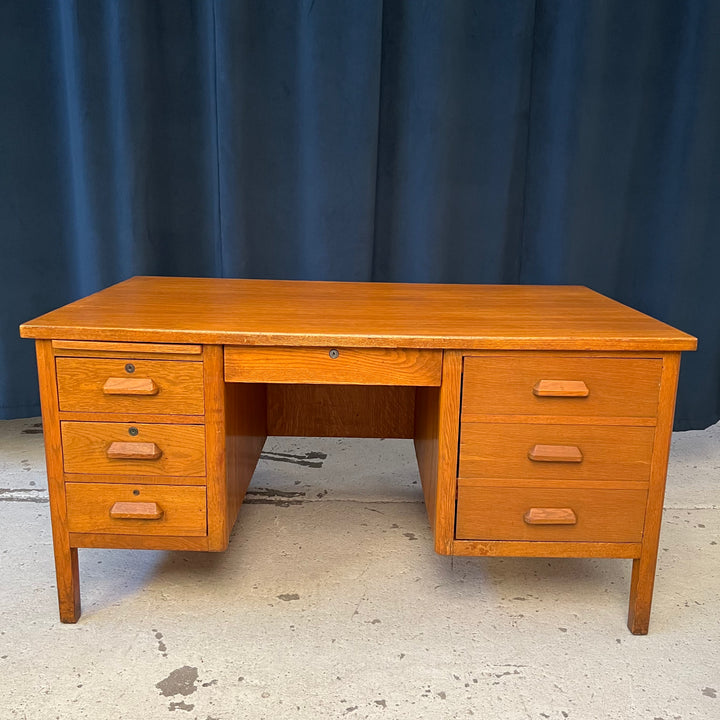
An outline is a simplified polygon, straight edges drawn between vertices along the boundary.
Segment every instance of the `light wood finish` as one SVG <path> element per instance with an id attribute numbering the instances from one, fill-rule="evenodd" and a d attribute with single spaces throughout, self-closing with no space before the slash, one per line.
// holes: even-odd
<path id="1" fill-rule="evenodd" d="M 648 632 L 663 507 L 663 503 L 675 405 L 680 359 L 679 353 L 669 353 L 664 358 L 657 423 L 656 440 L 653 453 L 643 539 L 642 554 L 633 563 L 631 581 L 628 626 L 632 633 L 642 635 Z"/>
<path id="2" fill-rule="evenodd" d="M 81 358 L 90 359 L 90 358 L 105 359 L 122 359 L 126 360 L 132 358 L 133 361 L 138 360 L 160 360 L 176 362 L 184 361 L 195 362 L 201 362 L 202 358 L 195 354 L 156 353 L 150 352 L 136 352 L 128 353 L 120 351 L 72 350 L 60 350 L 55 357 Z M 134 345 L 131 343 L 121 343 L 118 345 Z"/>
<path id="3" fill-rule="evenodd" d="M 532 388 L 532 393 L 538 397 L 587 397 L 590 391 L 584 381 L 562 380 L 539 380 Z"/>
<path id="4" fill-rule="evenodd" d="M 146 460 L 151 461 L 160 459 L 162 456 L 162 450 L 153 442 L 118 442 L 116 441 L 111 443 L 106 452 L 106 457 L 113 460 Z"/>
<path id="5" fill-rule="evenodd" d="M 120 353 L 132 355 L 139 353 L 157 355 L 155 354 L 172 355 L 200 355 L 202 351 L 201 345 L 180 344 L 136 343 L 81 341 L 52 340 L 52 346 L 56 355 L 63 355 L 63 350 L 78 351 L 87 351 L 109 353 Z"/>
<path id="6" fill-rule="evenodd" d="M 88 473 L 64 473 L 65 482 L 118 483 L 132 482 L 137 480 L 137 474 L 127 475 Z M 206 476 L 201 476 L 145 475 L 142 478 L 142 484 L 193 485 L 206 485 Z"/>
<path id="7" fill-rule="evenodd" d="M 223 345 L 470 349 L 664 351 L 696 349 L 695 338 L 583 287 L 569 286 L 514 286 L 315 282 L 203 278 L 135 277 L 21 325 L 22 337 L 76 340 L 218 344 Z"/>
<path id="8" fill-rule="evenodd" d="M 569 481 L 565 479 L 551 478 L 550 479 L 529 477 L 508 479 L 508 478 L 466 477 L 461 479 L 465 486 L 498 487 L 506 487 L 510 485 L 514 487 L 525 487 L 564 488 L 569 486 Z M 648 490 L 650 481 L 616 480 L 594 480 L 571 480 L 570 485 L 576 489 L 629 489 Z"/>
<path id="9" fill-rule="evenodd" d="M 640 556 L 641 548 L 641 543 L 574 542 L 512 541 L 484 541 L 456 540 L 453 546 L 453 554 L 459 556 L 493 556 L 516 557 L 569 558 L 616 558 L 633 559 Z"/>
<path id="10" fill-rule="evenodd" d="M 414 445 L 423 492 L 426 510 L 431 528 L 435 533 L 436 519 L 436 512 L 437 485 L 439 462 L 440 392 L 440 388 L 432 387 L 420 387 L 416 389 L 414 413 Z"/>
<path id="11" fill-rule="evenodd" d="M 492 415 L 463 413 L 463 420 L 468 423 L 475 422 L 500 424 L 504 423 L 545 424 L 549 422 L 553 424 L 582 425 L 632 426 L 655 427 L 656 423 L 655 418 L 611 417 L 602 417 L 592 416 L 588 417 L 578 416 L 543 415 Z"/>
<path id="12" fill-rule="evenodd" d="M 436 350 L 354 348 L 341 347 L 301 348 L 266 347 L 258 348 L 226 347 L 225 352 L 225 382 L 286 383 L 305 384 L 309 383 L 328 384 L 409 386 L 439 386 L 443 352 Z"/>
<path id="13" fill-rule="evenodd" d="M 460 404 L 460 392 L 462 372 L 462 353 L 455 351 L 445 351 L 443 363 L 443 379 L 440 391 L 438 426 L 438 460 L 435 495 L 435 550 L 440 554 L 451 554 L 454 537 L 456 490 L 456 479 L 458 463 L 458 443 Z"/>
<path id="14" fill-rule="evenodd" d="M 159 360 L 144 360 L 128 356 L 118 359 L 94 358 L 56 358 L 60 407 L 61 411 L 147 414 L 202 415 L 204 411 L 203 378 L 203 366 L 201 362 L 194 362 Z M 154 390 L 150 393 L 137 393 L 138 383 L 143 383 L 142 388 Z M 127 372 L 126 366 L 130 366 L 133 372 Z"/>
<path id="15" fill-rule="evenodd" d="M 577 522 L 577 517 L 572 508 L 530 508 L 523 516 L 524 522 L 530 525 L 575 525 Z"/>
<path id="16" fill-rule="evenodd" d="M 110 510 L 110 517 L 113 519 L 139 519 L 158 520 L 162 518 L 164 514 L 164 510 L 155 502 L 123 502 L 119 501 L 114 503 Z"/>
<path id="17" fill-rule="evenodd" d="M 104 422 L 133 422 L 141 418 L 144 423 L 157 424 L 172 422 L 172 424 L 197 424 L 203 421 L 203 416 L 193 415 L 180 415 L 132 413 L 65 412 L 60 411 L 59 415 L 60 421 L 76 421 L 91 422 L 95 421 Z"/>
<path id="18" fill-rule="evenodd" d="M 98 548 L 121 549 L 164 550 L 173 551 L 208 551 L 208 538 L 203 536 L 124 535 L 109 533 L 69 533 L 70 544 L 74 548 Z"/>
<path id="19" fill-rule="evenodd" d="M 611 358 L 576 356 L 557 356 L 550 353 L 528 353 L 522 355 L 502 354 L 465 358 L 463 386 L 463 418 L 467 420 L 469 415 L 496 415 L 503 414 L 538 415 L 656 417 L 662 363 L 661 359 Z M 539 396 L 536 391 L 537 383 L 561 377 L 565 381 L 582 382 L 588 389 L 588 396 Z"/>
<path id="20" fill-rule="evenodd" d="M 277 436 L 413 438 L 413 413 L 416 389 L 410 387 L 333 385 L 302 385 L 268 384 L 267 389 L 267 435 Z"/>
<path id="21" fill-rule="evenodd" d="M 208 549 L 217 551 L 224 550 L 227 546 L 231 528 L 228 523 L 228 514 L 227 510 L 229 490 L 228 483 L 228 475 L 229 469 L 225 450 L 226 434 L 226 406 L 224 385 L 222 380 L 223 366 L 223 348 L 216 346 L 208 346 L 203 354 L 204 378 L 206 458 L 207 478 L 208 528 Z"/>
<path id="22" fill-rule="evenodd" d="M 76 548 L 71 545 L 68 534 L 65 485 L 63 475 L 63 465 L 62 446 L 56 388 L 55 363 L 50 340 L 36 342 L 36 349 L 43 428 L 53 541 L 60 620 L 65 623 L 76 623 L 80 616 L 81 608 L 78 557 Z"/>
<path id="23" fill-rule="evenodd" d="M 159 388 L 152 378 L 132 378 L 128 377 L 116 378 L 110 377 L 104 384 L 102 388 L 103 395 L 118 395 L 131 396 L 140 395 L 145 396 L 158 394 Z"/>
<path id="24" fill-rule="evenodd" d="M 66 483 L 68 530 L 74 533 L 106 533 L 117 534 L 205 536 L 207 531 L 206 504 L 206 492 L 204 487 L 163 485 Z M 154 504 L 163 509 L 160 518 L 113 517 L 113 509 L 119 502 L 125 505 L 133 503 Z"/>
<path id="25" fill-rule="evenodd" d="M 583 461 L 583 455 L 579 448 L 575 446 L 551 445 L 534 445 L 528 453 L 528 458 L 534 462 L 544 462 L 579 463 Z"/>
<path id="26" fill-rule="evenodd" d="M 223 383 L 223 348 L 209 345 L 204 352 L 206 409 L 207 464 L 208 470 L 208 550 L 221 551 L 227 547 L 231 531 L 266 438 L 266 398 L 264 385 L 247 384 L 227 385 Z"/>
<path id="27" fill-rule="evenodd" d="M 227 456 L 228 482 L 226 500 L 226 524 L 228 539 L 256 467 L 267 436 L 267 409 L 266 387 L 261 384 L 227 384 L 225 388 L 226 418 L 226 432 L 225 445 Z"/>
<path id="28" fill-rule="evenodd" d="M 650 474 L 654 429 L 643 427 L 590 426 L 582 425 L 463 423 L 461 433 L 459 472 L 460 477 L 525 478 L 577 480 L 647 481 Z M 533 460 L 529 456 L 535 447 L 556 447 Z M 572 454 L 572 462 L 557 460 L 560 453 Z M 572 451 L 558 450 L 557 446 L 574 447 Z M 555 456 L 555 462 L 549 462 L 551 454 Z M 547 461 L 537 461 L 543 456 Z M 575 453 L 580 452 L 579 462 Z"/>
<path id="29" fill-rule="evenodd" d="M 205 475 L 205 428 L 201 425 L 185 425 L 129 423 L 63 422 L 61 427 L 64 456 L 64 468 L 67 473 L 91 473 L 125 475 L 174 475 L 200 476 Z M 155 444 L 162 453 L 155 459 L 142 458 L 128 459 L 115 459 L 108 457 L 108 451 L 116 441 L 127 445 L 133 442 L 141 443 L 143 452 L 147 444 Z M 136 436 L 129 434 L 132 429 L 138 430 Z"/>
<path id="30" fill-rule="evenodd" d="M 402 285 L 139 277 L 125 282 L 22 325 L 21 335 L 38 339 L 38 357 L 61 619 L 73 623 L 80 613 L 76 547 L 224 550 L 267 433 L 345 436 L 413 437 L 437 553 L 467 555 L 633 558 L 629 626 L 634 633 L 647 632 L 680 351 L 695 349 L 696 339 L 582 287 Z M 195 400 L 192 408 L 182 405 L 190 394 Z M 194 379 L 179 377 L 186 367 Z"/>
<path id="31" fill-rule="evenodd" d="M 456 537 L 460 539 L 484 540 L 603 542 L 638 542 L 642 539 L 643 523 L 647 493 L 643 490 L 581 490 L 569 488 L 562 489 L 466 486 L 460 481 L 458 491 Z M 578 519 L 574 525 L 529 525 L 524 518 L 529 509 L 550 507 L 570 508 Z"/>

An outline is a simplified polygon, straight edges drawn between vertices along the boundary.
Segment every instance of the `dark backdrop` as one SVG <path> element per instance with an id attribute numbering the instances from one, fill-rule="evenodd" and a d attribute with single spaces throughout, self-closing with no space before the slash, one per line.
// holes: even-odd
<path id="1" fill-rule="evenodd" d="M 18 339 L 18 323 L 134 274 L 414 281 L 584 284 L 699 336 L 700 351 L 684 357 L 676 427 L 703 428 L 720 417 L 720 1 L 577 0 L 358 0 L 258 1 L 0 0 L 0 417 L 39 413 L 32 343 Z"/>

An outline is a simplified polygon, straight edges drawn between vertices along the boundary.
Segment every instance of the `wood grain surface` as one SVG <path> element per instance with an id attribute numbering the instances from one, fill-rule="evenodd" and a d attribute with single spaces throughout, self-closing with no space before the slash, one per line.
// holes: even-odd
<path id="1" fill-rule="evenodd" d="M 456 534 L 457 539 L 535 541 L 613 542 L 637 542 L 641 541 L 647 490 L 594 490 L 566 488 L 534 488 L 465 486 L 460 479 L 458 489 L 457 521 Z M 524 518 L 531 508 L 561 508 L 571 510 L 576 517 L 576 523 L 571 525 L 529 525 Z"/>
<path id="2" fill-rule="evenodd" d="M 459 470 L 459 477 L 521 478 L 577 480 L 645 481 L 649 479 L 653 444 L 654 428 L 641 427 L 601 426 L 554 424 L 463 423 L 461 430 Z M 541 462 L 530 460 L 529 453 L 536 445 L 571 446 L 580 450 L 581 462 Z"/>
<path id="3" fill-rule="evenodd" d="M 56 359 L 59 402 L 61 411 L 153 414 L 202 415 L 204 411 L 203 362 L 193 362 L 137 359 L 129 356 L 121 359 L 79 358 L 60 357 Z M 151 380 L 157 388 L 157 393 L 149 395 L 135 395 L 127 388 L 124 394 L 109 394 L 105 388 L 109 379 L 124 379 L 131 383 L 140 380 Z M 132 366 L 132 372 L 127 373 L 126 365 Z"/>
<path id="4" fill-rule="evenodd" d="M 453 554 L 459 556 L 493 556 L 516 557 L 571 558 L 612 558 L 635 559 L 639 557 L 641 550 L 641 543 L 574 542 L 532 541 L 493 541 L 455 540 L 453 547 Z"/>
<path id="5" fill-rule="evenodd" d="M 52 340 L 52 346 L 56 356 L 66 355 L 64 351 L 77 352 L 84 352 L 112 354 L 129 354 L 134 355 L 138 353 L 142 355 L 168 355 L 172 356 L 183 355 L 199 355 L 203 352 L 201 345 L 191 345 L 185 344 L 181 345 L 152 343 L 135 343 L 113 342 Z"/>
<path id="6" fill-rule="evenodd" d="M 68 526 L 70 532 L 152 535 L 169 535 L 206 536 L 206 488 L 199 486 L 120 484 L 66 483 Z M 149 505 L 154 503 L 161 511 L 156 519 L 122 518 L 112 517 L 111 512 L 116 503 Z"/>
<path id="7" fill-rule="evenodd" d="M 657 423 L 657 436 L 653 453 L 641 556 L 633 562 L 631 581 L 628 621 L 628 626 L 633 634 L 643 635 L 648 633 L 664 500 L 667 470 L 671 439 L 680 361 L 680 353 L 670 353 L 664 358 Z"/>
<path id="8" fill-rule="evenodd" d="M 268 435 L 281 436 L 397 438 L 413 438 L 413 420 L 415 389 L 411 387 L 340 385 L 303 385 L 267 384 L 267 419 Z"/>
<path id="9" fill-rule="evenodd" d="M 227 344 L 232 345 L 339 346 L 478 349 L 661 350 L 693 350 L 697 339 L 588 289 L 576 286 L 516 286 L 313 282 L 299 281 L 187 278 L 135 277 L 23 324 L 20 329 L 22 337 L 88 341 Z"/>
<path id="10" fill-rule="evenodd" d="M 224 384 L 226 414 L 225 441 L 224 445 L 227 469 L 227 485 L 225 503 L 227 542 L 259 459 L 267 436 L 267 407 L 266 386 L 262 384 Z"/>
<path id="11" fill-rule="evenodd" d="M 208 551 L 208 538 L 204 536 L 127 535 L 112 533 L 80 533 L 74 532 L 69 534 L 69 541 L 73 548 L 141 549 L 148 550 Z"/>
<path id="12" fill-rule="evenodd" d="M 414 445 L 423 492 L 426 510 L 431 528 L 435 531 L 436 520 L 437 487 L 439 452 L 440 396 L 440 388 L 434 387 L 421 387 L 416 389 L 415 400 L 414 427 Z"/>
<path id="13" fill-rule="evenodd" d="M 78 555 L 77 549 L 70 544 L 68 533 L 65 484 L 63 474 L 63 455 L 57 395 L 57 387 L 55 371 L 55 361 L 50 340 L 36 341 L 36 349 L 43 428 L 53 542 L 60 619 L 64 623 L 76 623 L 80 616 L 81 606 Z"/>
<path id="14" fill-rule="evenodd" d="M 148 475 L 205 476 L 205 428 L 201 425 L 187 425 L 127 423 L 77 422 L 62 422 L 62 432 L 65 473 L 89 473 L 127 475 Z M 107 451 L 114 442 L 154 443 L 162 453 L 158 459 L 112 459 L 107 456 Z M 136 435 L 129 434 L 132 428 L 138 430 Z"/>
<path id="15" fill-rule="evenodd" d="M 406 386 L 439 386 L 441 377 L 442 351 L 436 350 L 356 348 L 285 348 L 281 347 L 255 348 L 227 347 L 225 351 L 225 381 L 233 382 L 301 383 Z"/>
<path id="16" fill-rule="evenodd" d="M 434 528 L 435 550 L 440 554 L 452 554 L 452 549 L 454 536 L 458 458 L 458 446 L 462 365 L 462 354 L 458 351 L 449 350 L 444 352 L 443 367 L 443 381 L 440 390 L 438 413 L 438 459 L 435 492 L 435 523 Z"/>
<path id="17" fill-rule="evenodd" d="M 477 357 L 465 357 L 463 383 L 463 417 L 500 414 L 576 416 L 585 417 L 607 417 L 618 416 L 644 418 L 654 418 L 657 411 L 662 363 L 662 359 L 577 356 L 557 356 L 550 353 L 531 352 L 521 355 L 502 354 Z M 536 389 L 540 382 L 550 381 L 581 382 L 587 387 L 587 395 L 559 397 L 538 395 Z"/>
<path id="18" fill-rule="evenodd" d="M 205 426 L 206 448 L 208 523 L 208 550 L 219 551 L 226 549 L 231 530 L 228 521 L 228 511 L 229 497 L 232 491 L 229 485 L 229 476 L 233 469 L 228 466 L 228 455 L 226 448 L 227 423 L 225 386 L 222 378 L 223 370 L 223 348 L 219 346 L 208 346 L 203 354 L 205 395 Z"/>

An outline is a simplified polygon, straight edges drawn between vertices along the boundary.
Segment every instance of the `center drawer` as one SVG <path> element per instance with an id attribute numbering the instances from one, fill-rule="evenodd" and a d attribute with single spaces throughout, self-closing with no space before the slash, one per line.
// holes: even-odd
<path id="1" fill-rule="evenodd" d="M 400 349 L 305 347 L 238 347 L 226 346 L 224 352 L 225 378 L 226 382 L 258 382 L 305 384 L 348 384 L 406 386 L 437 386 L 441 385 L 442 351 L 425 349 Z"/>
<path id="2" fill-rule="evenodd" d="M 205 428 L 201 425 L 146 424 L 86 422 L 61 422 L 64 468 L 66 473 L 136 475 L 205 476 Z"/>

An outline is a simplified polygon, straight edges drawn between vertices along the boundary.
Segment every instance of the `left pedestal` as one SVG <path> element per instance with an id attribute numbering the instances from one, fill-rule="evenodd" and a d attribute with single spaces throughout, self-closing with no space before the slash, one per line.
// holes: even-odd
<path id="1" fill-rule="evenodd" d="M 81 613 L 77 548 L 82 547 L 223 551 L 265 439 L 265 387 L 256 385 L 226 386 L 223 379 L 223 347 L 215 346 L 38 340 L 36 344 L 60 615 L 62 622 L 76 623 Z"/>

